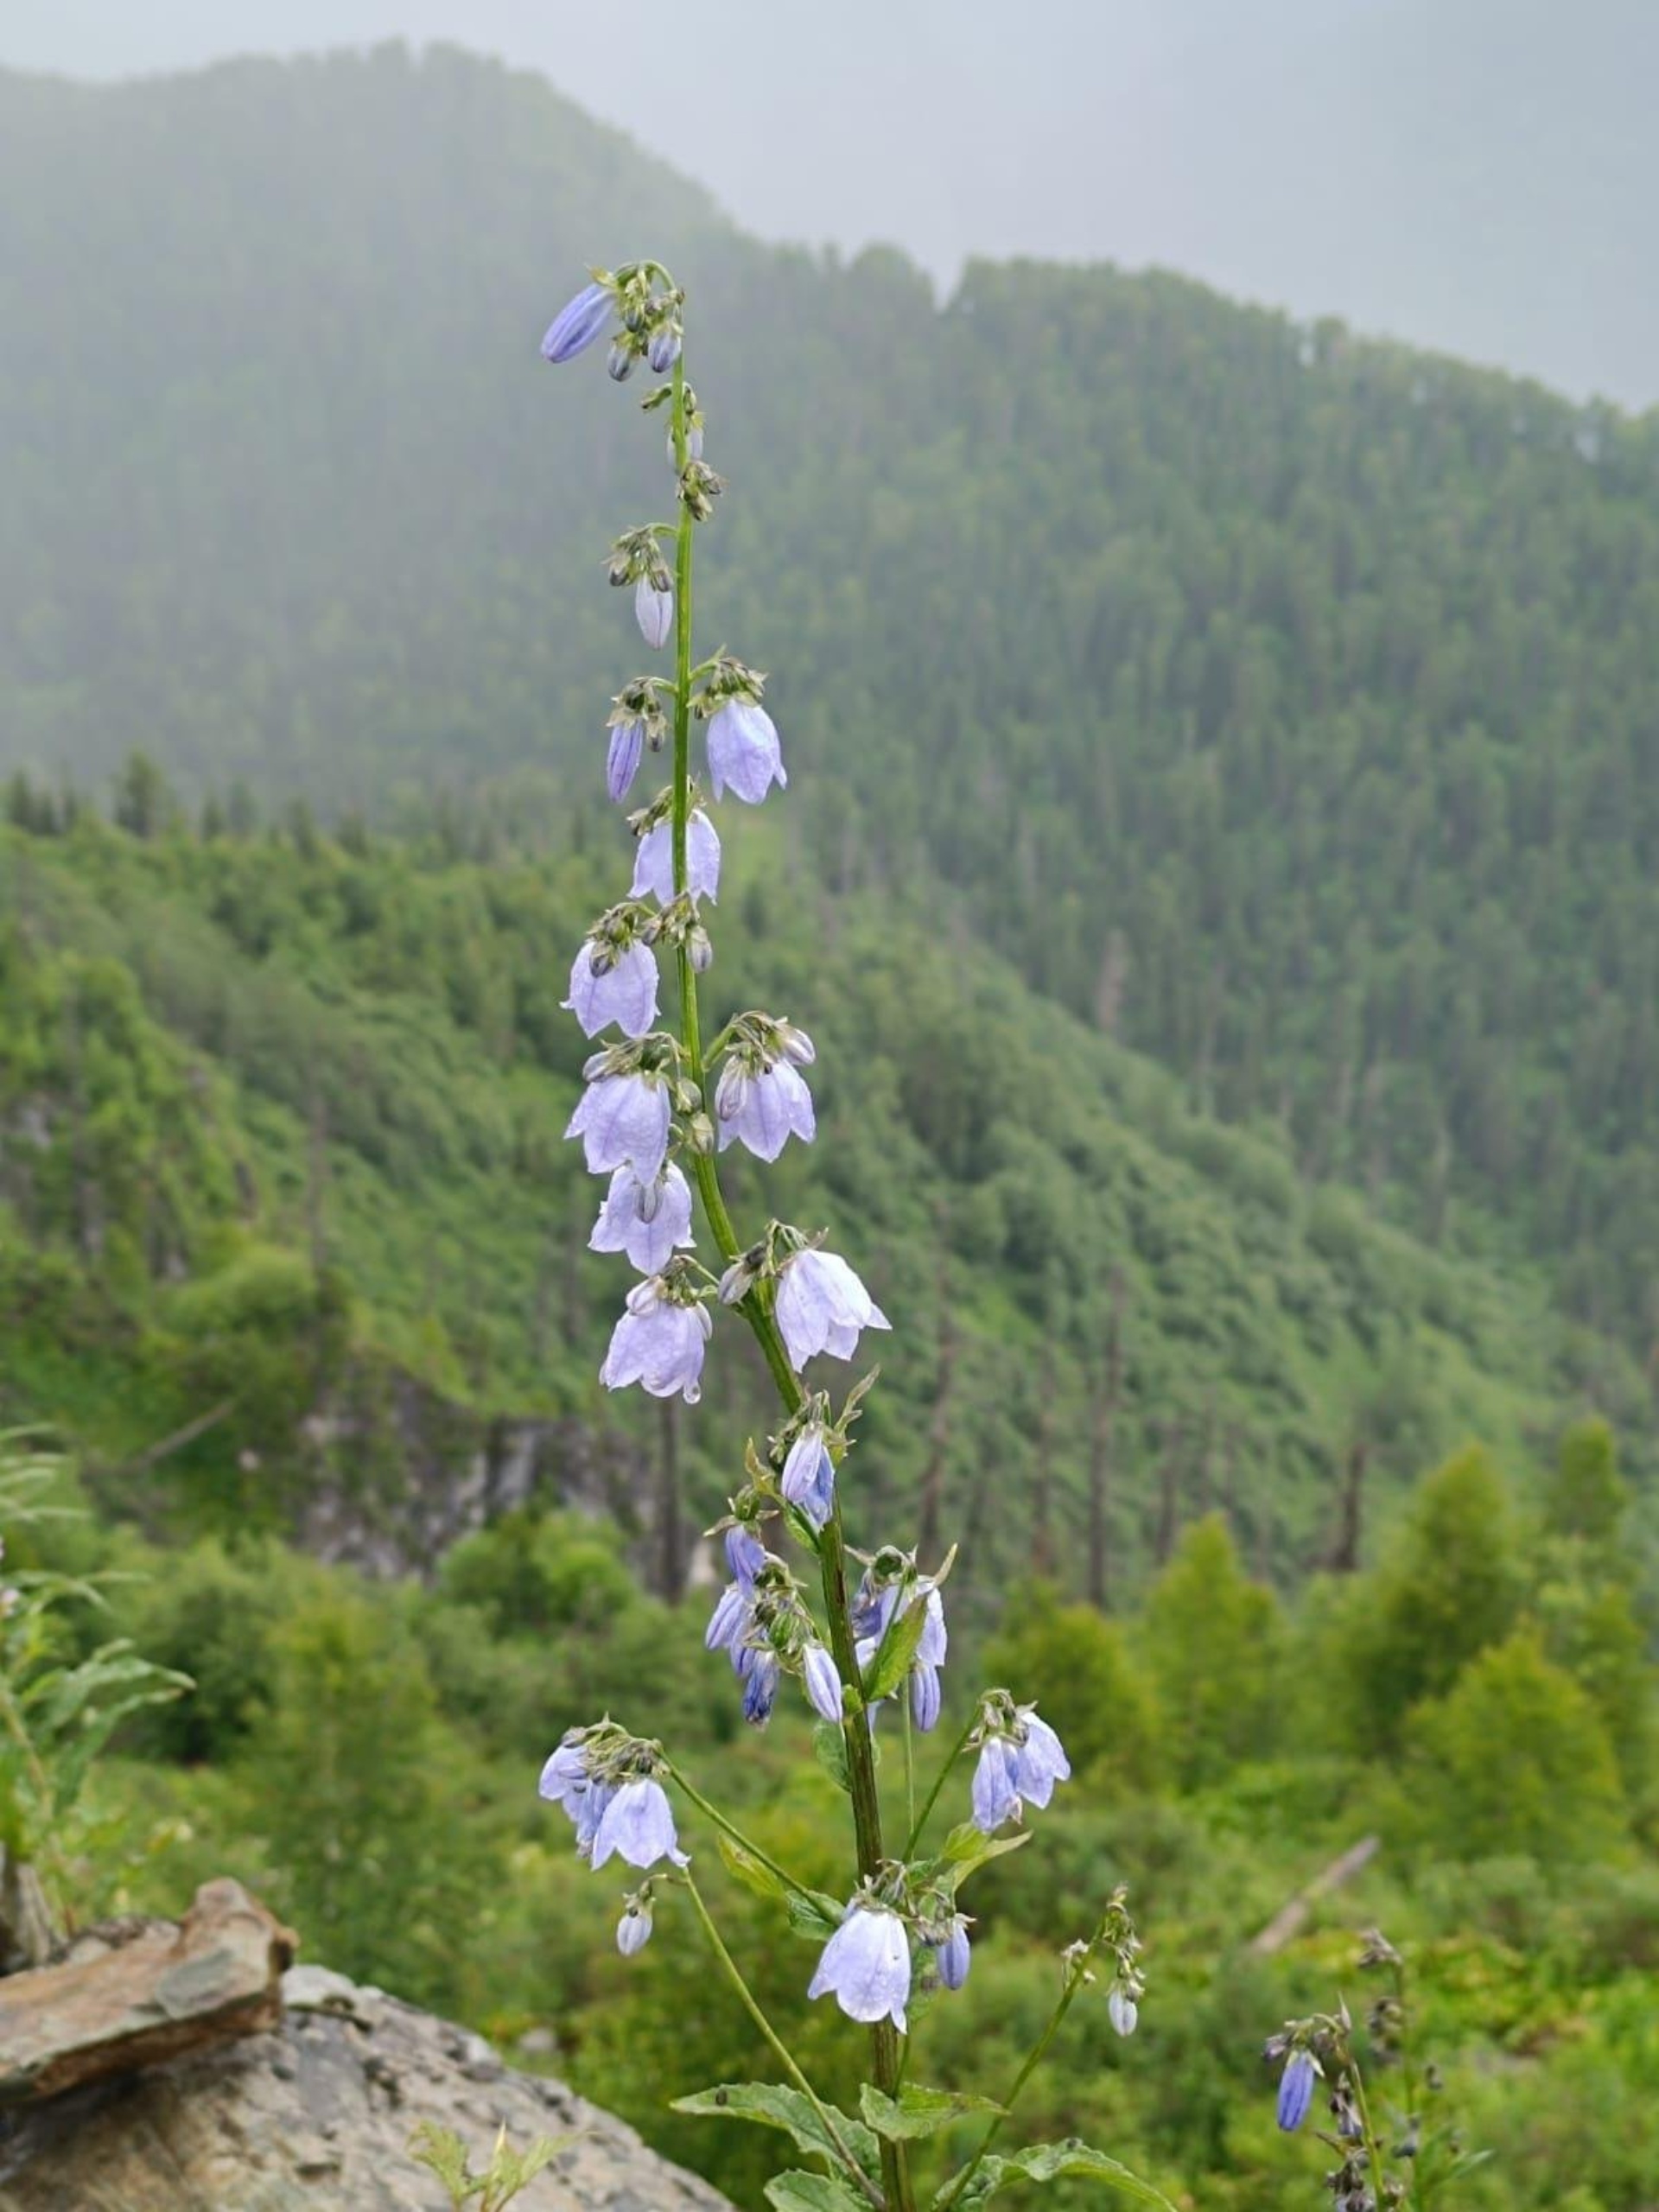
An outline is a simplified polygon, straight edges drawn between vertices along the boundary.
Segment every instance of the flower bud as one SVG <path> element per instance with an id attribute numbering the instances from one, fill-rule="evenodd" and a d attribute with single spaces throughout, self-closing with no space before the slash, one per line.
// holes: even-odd
<path id="1" fill-rule="evenodd" d="M 686 941 L 689 961 L 695 974 L 702 975 L 710 968 L 714 957 L 712 941 L 706 929 L 699 923 L 689 931 Z"/>
<path id="2" fill-rule="evenodd" d="M 686 1128 L 686 1141 L 693 1152 L 706 1156 L 714 1153 L 716 1139 L 713 1122 L 706 1113 L 699 1112 L 690 1117 Z"/>
<path id="3" fill-rule="evenodd" d="M 671 322 L 660 323 L 652 333 L 648 346 L 648 360 L 653 373 L 663 374 L 671 367 L 681 352 L 682 341 L 679 327 Z"/>
<path id="4" fill-rule="evenodd" d="M 645 1946 L 652 1933 L 652 1916 L 648 1906 L 632 1901 L 625 1910 L 617 1929 L 617 1948 L 623 1957 L 634 1957 Z"/>
<path id="5" fill-rule="evenodd" d="M 753 1287 L 754 1275 L 747 1258 L 741 1258 L 729 1265 L 721 1277 L 718 1294 L 721 1303 L 728 1306 L 740 1303 Z"/>
<path id="6" fill-rule="evenodd" d="M 722 1071 L 715 1093 L 715 1112 L 721 1121 L 731 1121 L 740 1114 L 748 1097 L 751 1088 L 751 1078 L 737 1060 L 728 1058 Z"/>
<path id="7" fill-rule="evenodd" d="M 1126 2038 L 1134 2033 L 1138 2021 L 1138 2005 L 1121 1985 L 1113 1986 L 1108 1997 L 1108 2013 L 1112 2026 L 1119 2036 Z"/>
<path id="8" fill-rule="evenodd" d="M 701 1093 L 696 1084 L 685 1079 L 677 1079 L 673 1087 L 673 1096 L 676 1111 L 683 1116 L 695 1114 L 702 1103 Z"/>
<path id="9" fill-rule="evenodd" d="M 633 369 L 635 356 L 632 347 L 622 340 L 617 340 L 611 346 L 607 363 L 607 373 L 613 380 L 620 383 L 626 380 Z"/>
<path id="10" fill-rule="evenodd" d="M 648 575 L 640 575 L 636 586 L 634 608 L 637 622 L 645 643 L 654 650 L 659 650 L 666 644 L 672 631 L 674 620 L 674 596 L 671 589 L 658 589 Z"/>
<path id="11" fill-rule="evenodd" d="M 550 364 L 559 365 L 575 357 L 600 338 L 613 313 L 609 288 L 596 282 L 589 283 L 565 306 L 551 323 L 542 342 L 541 354 Z"/>
<path id="12" fill-rule="evenodd" d="M 782 1024 L 779 1032 L 785 1057 L 797 1066 L 810 1065 L 816 1059 L 816 1047 L 810 1037 L 804 1031 L 791 1024 Z"/>
<path id="13" fill-rule="evenodd" d="M 613 801 L 620 804 L 630 788 L 640 764 L 644 747 L 644 732 L 639 721 L 615 724 L 611 732 L 607 753 L 607 780 L 608 794 Z"/>

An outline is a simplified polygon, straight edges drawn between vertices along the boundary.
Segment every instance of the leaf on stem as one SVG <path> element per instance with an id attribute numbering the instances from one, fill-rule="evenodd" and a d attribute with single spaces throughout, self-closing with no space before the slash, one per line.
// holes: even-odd
<path id="1" fill-rule="evenodd" d="M 825 1942 L 841 1927 L 844 1909 L 840 1901 L 817 1891 L 791 1891 L 786 1897 L 786 1910 L 792 1931 L 820 1944 Z"/>
<path id="2" fill-rule="evenodd" d="M 766 2184 L 766 2196 L 776 2212 L 868 2212 L 868 2202 L 849 2183 L 838 2178 L 792 2171 L 774 2177 Z"/>
<path id="3" fill-rule="evenodd" d="M 731 2118 L 772 2127 L 789 2134 L 799 2148 L 823 2155 L 841 2166 L 842 2153 L 812 2102 L 801 2092 L 780 2084 L 751 2083 L 722 2085 L 675 2100 L 671 2108 L 691 2115 Z M 879 2145 L 868 2127 L 830 2106 L 823 2107 L 849 2152 L 873 2173 L 879 2169 Z M 838 2212 L 842 2198 L 827 2196 L 820 2200 L 800 2199 L 802 2207 L 819 2202 L 827 2212 Z M 850 2190 L 844 2201 L 861 2205 L 864 2200 Z M 792 2177 L 817 2183 L 817 2176 Z"/>
<path id="4" fill-rule="evenodd" d="M 851 1782 L 844 1732 L 841 1726 L 829 1722 L 819 1722 L 813 1731 L 813 1750 L 819 1764 L 844 1793 L 850 1794 Z"/>
<path id="5" fill-rule="evenodd" d="M 728 1870 L 741 1885 L 758 1896 L 775 1899 L 786 1897 L 789 1894 L 788 1885 L 753 1855 L 721 1831 L 717 1834 L 717 1846 L 721 1855 Z"/>
<path id="6" fill-rule="evenodd" d="M 957 2177 L 944 2183 L 933 2199 L 933 2212 L 941 2212 L 948 2205 L 972 2212 L 1004 2188 L 1018 2182 L 1045 2182 L 1068 2176 L 1084 2176 L 1097 2181 L 1141 2203 L 1160 2208 L 1162 2212 L 1177 2212 L 1167 2198 L 1120 2162 L 1074 2139 L 1057 2145 L 1038 2145 L 1012 2154 L 987 2156 L 979 2163 L 966 2187 L 958 2195 Z"/>
<path id="7" fill-rule="evenodd" d="M 1004 2108 L 989 2098 L 969 2093 L 931 2089 L 906 2083 L 895 2101 L 867 2082 L 861 2088 L 860 2101 L 863 2116 L 877 2134 L 893 2142 L 914 2139 L 936 2134 L 962 2117 L 975 2114 L 1000 2116 Z"/>

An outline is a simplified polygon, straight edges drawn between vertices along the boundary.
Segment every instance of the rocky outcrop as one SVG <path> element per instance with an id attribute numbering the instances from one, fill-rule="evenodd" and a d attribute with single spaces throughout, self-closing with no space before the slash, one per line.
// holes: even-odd
<path id="1" fill-rule="evenodd" d="M 444 2212 L 444 2189 L 410 2153 L 410 2138 L 423 2120 L 456 2132 L 481 2168 L 501 2127 L 519 2150 L 540 2134 L 559 2141 L 557 2156 L 515 2201 L 515 2212 L 730 2212 L 725 2200 L 702 2182 L 658 2159 L 629 2129 L 556 2082 L 511 2071 L 482 2038 L 318 1967 L 296 1966 L 282 1976 L 276 2024 L 251 2035 L 245 2018 L 226 2028 L 232 2036 L 137 2071 L 116 2072 L 0 2116 L 0 2212 Z M 126 1942 L 105 1937 L 105 1981 L 136 1990 L 141 1963 L 120 1955 L 148 1945 L 152 1965 L 162 1960 L 168 1923 L 137 1923 Z M 189 1999 L 176 1980 L 156 2008 Z M 96 1960 L 81 1959 L 83 2001 Z"/>

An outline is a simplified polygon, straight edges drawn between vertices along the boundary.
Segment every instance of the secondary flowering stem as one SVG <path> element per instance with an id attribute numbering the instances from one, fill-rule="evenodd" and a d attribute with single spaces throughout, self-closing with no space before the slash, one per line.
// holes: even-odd
<path id="1" fill-rule="evenodd" d="M 1052 2014 L 1019 2071 L 1002 2105 L 1002 2111 L 994 2119 L 971 2158 L 946 2194 L 937 2200 L 937 2212 L 948 2212 L 948 2208 L 957 2202 L 1000 2133 L 1031 2076 L 1041 2063 L 1077 1996 L 1088 1980 L 1088 1967 L 1099 1938 L 1098 1932 L 1080 1955 L 1068 1955 L 1065 1982 Z"/>
<path id="2" fill-rule="evenodd" d="M 721 1936 L 688 1867 L 682 1875 L 696 1913 L 715 1955 L 750 2016 L 794 2085 L 806 2098 L 847 2171 L 879 2212 L 885 2203 L 881 2194 L 869 2178 L 846 2143 L 830 2112 L 824 2107 L 785 2044 L 772 2028 Z"/>
<path id="3" fill-rule="evenodd" d="M 920 1839 L 946 1782 L 956 1764 L 968 1747 L 977 1715 L 976 1711 L 958 1738 L 937 1775 L 918 1815 L 913 1820 L 904 1853 L 906 1861 L 914 1856 Z"/>
<path id="4" fill-rule="evenodd" d="M 677 897 L 687 893 L 691 680 L 693 514 L 683 501 L 676 550 L 676 668 L 672 818 L 673 887 Z M 883 1860 L 881 1820 L 868 1716 L 856 1706 L 843 1726 L 860 1876 L 874 1877 Z M 856 1687 L 860 1678 L 848 1595 L 845 1542 L 838 1502 L 819 1539 L 818 1555 L 831 1654 L 843 1683 Z M 740 1302 L 788 1412 L 798 1413 L 806 1399 L 771 1308 L 771 1287 L 758 1285 Z M 696 976 L 685 944 L 677 951 L 682 1040 L 688 1074 L 706 1103 L 709 1096 L 699 1019 Z M 715 1154 L 700 1151 L 693 1154 L 696 1183 L 711 1234 L 726 1261 L 734 1261 L 741 1249 L 722 1195 Z M 892 2212 L 915 2212 L 906 2146 L 884 2140 L 880 2148 L 886 2202 Z M 899 2037 L 889 2019 L 871 2027 L 875 2083 L 888 2097 L 896 2095 L 900 2082 Z M 690 459 L 683 353 L 674 362 L 671 396 L 673 446 L 677 471 L 683 474 Z"/>
<path id="5" fill-rule="evenodd" d="M 664 1760 L 663 1770 L 686 1798 L 742 1851 L 795 1893 L 804 1897 L 811 1896 L 810 1891 L 774 1860 L 688 1781 L 683 1771 L 671 1761 Z"/>

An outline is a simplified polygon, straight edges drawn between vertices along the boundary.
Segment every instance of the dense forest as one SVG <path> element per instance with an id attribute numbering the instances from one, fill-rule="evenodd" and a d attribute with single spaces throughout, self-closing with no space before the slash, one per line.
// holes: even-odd
<path id="1" fill-rule="evenodd" d="M 626 617 L 593 582 L 614 520 L 661 497 L 633 428 L 593 378 L 551 406 L 534 349 L 541 320 L 588 257 L 645 238 L 695 289 L 692 359 L 709 398 L 709 456 L 733 482 L 709 578 L 728 640 L 777 678 L 818 874 L 835 887 L 952 886 L 969 918 L 1035 987 L 1175 1072 L 1198 1109 L 1281 1129 L 1299 1173 L 1356 1184 L 1386 1216 L 1440 1249 L 1540 1258 L 1570 1311 L 1653 1357 L 1659 1219 L 1659 428 L 1493 374 L 1233 305 L 1174 277 L 976 265 L 945 304 L 893 253 L 841 264 L 746 240 L 693 188 L 526 79 L 453 53 L 391 50 L 103 91 L 0 78 L 0 175 L 13 216 L 0 247 L 0 430 L 10 460 L 0 546 L 0 757 L 94 785 L 141 746 L 194 794 L 246 784 L 396 822 L 448 791 L 474 838 L 565 849 L 580 836 Z"/>

